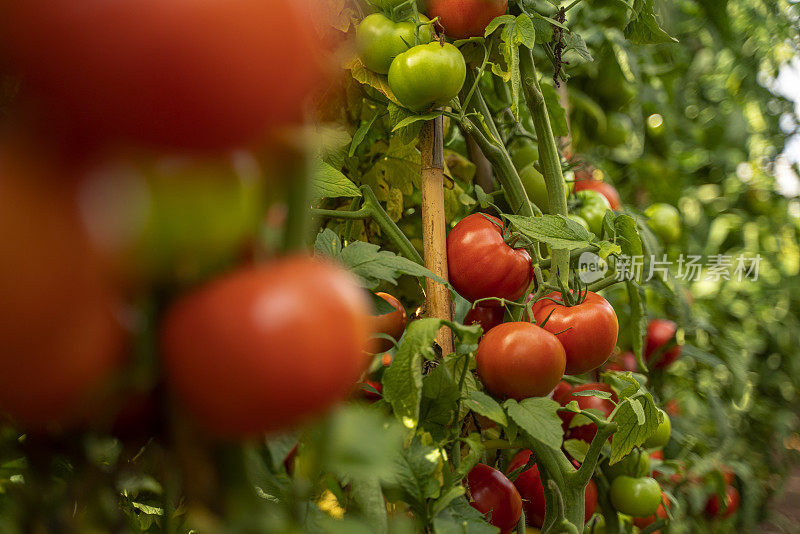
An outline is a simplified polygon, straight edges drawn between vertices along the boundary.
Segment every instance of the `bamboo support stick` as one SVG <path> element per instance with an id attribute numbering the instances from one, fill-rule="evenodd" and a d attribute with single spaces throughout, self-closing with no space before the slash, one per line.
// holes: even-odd
<path id="1" fill-rule="evenodd" d="M 448 280 L 448 272 L 446 246 L 446 231 L 443 183 L 444 168 L 443 147 L 443 130 L 442 117 L 425 123 L 420 134 L 422 197 L 423 241 L 425 266 L 443 279 Z M 448 320 L 452 317 L 449 290 L 444 286 L 426 277 L 425 283 L 426 295 L 426 310 L 428 316 Z M 453 351 L 452 331 L 448 328 L 442 328 L 437 335 L 437 342 L 445 355 Z"/>

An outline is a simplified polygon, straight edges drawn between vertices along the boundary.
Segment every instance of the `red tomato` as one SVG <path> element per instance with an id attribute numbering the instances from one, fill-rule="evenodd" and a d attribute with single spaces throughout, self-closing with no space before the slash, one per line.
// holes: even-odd
<path id="1" fill-rule="evenodd" d="M 610 400 L 592 396 L 575 396 L 574 393 L 590 390 L 596 390 L 611 393 L 611 398 L 615 403 L 617 400 L 617 396 L 607 384 L 601 383 L 589 383 L 573 388 L 568 394 L 561 397 L 558 401 L 562 406 L 566 406 L 570 401 L 576 401 L 580 409 L 584 410 L 591 409 L 599 410 L 607 417 L 611 414 L 614 408 L 614 404 Z M 570 423 L 576 414 L 569 412 L 559 412 L 559 415 L 562 419 L 565 432 L 565 439 L 579 439 L 587 442 L 591 442 L 597 432 L 597 426 L 593 423 L 570 428 Z"/>
<path id="2" fill-rule="evenodd" d="M 468 311 L 464 319 L 463 324 L 467 325 L 478 324 L 482 327 L 484 334 L 496 326 L 502 324 L 504 317 L 504 307 L 476 306 Z"/>
<path id="3" fill-rule="evenodd" d="M 62 178 L 71 172 L 48 162 L 46 155 L 32 152 L 22 145 L 6 143 L 0 149 L 0 306 L 0 412 L 5 412 L 27 430 L 54 430 L 96 418 L 105 407 L 113 376 L 124 361 L 125 333 L 118 320 L 118 295 L 105 273 L 103 263 L 93 249 L 79 215 L 73 187 Z"/>
<path id="4" fill-rule="evenodd" d="M 4 2 L 0 14 L 0 53 L 10 61 L 13 69 L 25 77 L 25 91 L 49 129 L 62 128 L 74 143 L 77 137 L 91 144 L 106 141 L 134 142 L 156 147 L 187 149 L 223 149 L 260 141 L 274 127 L 301 121 L 305 99 L 320 82 L 320 41 L 310 30 L 308 7 L 301 8 L 296 0 L 207 0 L 199 2 L 192 0 L 27 0 L 23 2 Z"/>
<path id="5" fill-rule="evenodd" d="M 447 36 L 454 40 L 484 36 L 485 30 L 488 25 L 494 18 L 506 14 L 508 6 L 508 0 L 428 0 L 428 14 L 431 19 L 437 16 Z"/>
<path id="6" fill-rule="evenodd" d="M 677 330 L 677 325 L 673 321 L 662 319 L 654 319 L 649 322 L 648 327 L 645 348 L 645 356 L 648 362 L 656 356 L 656 352 L 664 346 L 672 342 Z M 654 364 L 654 368 L 665 368 L 679 358 L 682 348 L 680 345 L 675 345 L 660 355 L 659 359 Z"/>
<path id="7" fill-rule="evenodd" d="M 405 330 L 407 317 L 406 312 L 399 300 L 387 293 L 380 292 L 375 295 L 380 297 L 394 307 L 396 311 L 386 314 L 372 317 L 372 331 L 378 333 L 387 334 L 397 340 L 399 340 Z M 374 338 L 373 352 L 384 352 L 392 349 L 394 345 L 391 341 L 381 338 Z"/>
<path id="8" fill-rule="evenodd" d="M 497 396 L 514 398 L 520 400 L 530 397 L 547 395 L 553 390 L 563 376 L 565 364 L 565 354 L 563 348 L 555 336 L 535 325 L 524 322 L 511 322 L 501 324 L 488 332 L 480 341 L 476 355 L 477 369 L 479 377 L 488 390 Z"/>
<path id="9" fill-rule="evenodd" d="M 615 349 L 619 328 L 616 313 L 606 299 L 590 291 L 583 302 L 574 306 L 562 305 L 562 295 L 554 291 L 533 304 L 532 311 L 537 324 L 545 323 L 544 329 L 555 334 L 564 347 L 567 359 L 566 374 L 576 375 L 585 373 L 598 367 L 606 361 Z"/>
<path id="10" fill-rule="evenodd" d="M 574 183 L 574 189 L 576 192 L 584 190 L 593 190 L 599 192 L 607 199 L 612 210 L 618 211 L 617 210 L 621 209 L 622 203 L 618 192 L 614 186 L 606 182 L 592 179 L 587 180 L 579 180 Z"/>
<path id="11" fill-rule="evenodd" d="M 545 512 L 545 499 L 543 486 L 537 464 L 529 469 L 519 474 L 514 483 L 523 500 L 523 506 L 527 523 L 537 528 L 542 528 Z M 591 479 L 585 490 L 584 503 L 585 519 L 590 518 L 595 511 L 597 503 L 597 486 Z M 533 452 L 529 450 L 523 450 L 516 454 L 509 465 L 507 472 L 510 473 L 517 469 L 526 465 Z"/>
<path id="12" fill-rule="evenodd" d="M 728 485 L 726 489 L 725 502 L 725 509 L 723 513 L 719 497 L 715 492 L 707 501 L 705 508 L 706 515 L 711 518 L 715 518 L 720 516 L 725 517 L 729 517 L 737 511 L 740 501 L 740 495 L 737 489 L 733 485 Z"/>
<path id="13" fill-rule="evenodd" d="M 667 401 L 664 407 L 665 410 L 670 417 L 675 417 L 681 414 L 681 408 L 678 400 L 673 398 Z"/>
<path id="14" fill-rule="evenodd" d="M 293 426 L 325 410 L 349 394 L 368 364 L 369 303 L 364 292 L 349 273 L 328 263 L 297 256 L 266 265 L 235 271 L 179 299 L 170 309 L 164 321 L 161 340 L 168 380 L 181 401 L 208 430 L 222 437 L 248 437 Z"/>
<path id="15" fill-rule="evenodd" d="M 604 370 L 618 371 L 623 372 L 639 372 L 638 365 L 635 354 L 629 350 L 624 353 L 612 356 L 604 366 Z"/>
<path id="16" fill-rule="evenodd" d="M 668 515 L 664 503 L 670 506 L 670 502 L 667 496 L 662 491 L 662 502 L 657 509 L 656 514 L 646 517 L 634 517 L 633 520 L 634 525 L 640 529 L 644 529 L 656 522 L 657 519 L 668 519 Z M 661 530 L 653 532 L 653 534 L 658 534 Z"/>
<path id="17" fill-rule="evenodd" d="M 381 382 L 367 379 L 360 385 L 359 392 L 364 398 L 370 401 L 376 401 L 382 399 L 382 386 Z"/>
<path id="18" fill-rule="evenodd" d="M 572 391 L 573 387 L 571 383 L 561 380 L 556 386 L 553 391 L 552 398 L 555 402 L 560 402 L 560 398 Z"/>
<path id="19" fill-rule="evenodd" d="M 523 295 L 533 279 L 533 271 L 530 257 L 525 250 L 512 248 L 505 243 L 502 234 L 503 224 L 495 217 L 477 213 L 468 216 L 460 221 L 447 236 L 448 266 L 450 281 L 459 294 L 469 301 L 490 297 L 504 298 L 508 300 L 517 300 Z M 487 302 L 484 306 L 498 306 L 500 304 Z"/>
<path id="20" fill-rule="evenodd" d="M 522 512 L 522 502 L 519 492 L 507 477 L 499 471 L 484 464 L 478 463 L 470 472 L 467 477 L 467 482 L 471 496 L 471 505 L 483 514 L 488 515 L 490 523 L 500 529 L 502 534 L 507 534 L 515 528 Z"/>

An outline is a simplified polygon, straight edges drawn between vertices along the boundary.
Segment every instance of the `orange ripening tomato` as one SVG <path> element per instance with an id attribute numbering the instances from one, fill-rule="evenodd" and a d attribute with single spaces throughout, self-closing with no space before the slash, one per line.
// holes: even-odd
<path id="1" fill-rule="evenodd" d="M 323 412 L 350 394 L 370 361 L 367 353 L 370 319 L 370 305 L 365 293 L 350 273 L 335 265 L 296 255 L 265 265 L 235 271 L 178 299 L 169 310 L 162 327 L 161 344 L 168 381 L 181 402 L 207 430 L 223 438 L 244 438 L 291 427 Z"/>
<path id="2" fill-rule="evenodd" d="M 158 148 L 217 150 L 253 144 L 267 137 L 273 128 L 301 122 L 306 98 L 325 80 L 325 69 L 320 65 L 321 45 L 311 26 L 309 2 L 294 0 L 114 0 L 27 0 L 23 2 L 4 2 L 0 8 L 0 54 L 12 71 L 24 76 L 23 97 L 38 113 L 49 130 L 57 129 L 73 143 L 127 142 Z"/>
<path id="3" fill-rule="evenodd" d="M 387 334 L 396 340 L 400 339 L 405 330 L 407 318 L 406 312 L 400 301 L 390 294 L 379 292 L 376 295 L 384 300 L 396 310 L 383 315 L 373 316 L 372 323 L 372 331 L 378 333 Z M 374 338 L 373 343 L 372 352 L 376 353 L 388 351 L 395 346 L 390 340 L 381 338 Z"/>
<path id="4" fill-rule="evenodd" d="M 74 188 L 62 176 L 71 172 L 49 161 L 47 155 L 32 151 L 27 147 L 4 141 L 0 149 L 0 311 L 0 413 L 5 413 L 26 430 L 39 431 L 56 430 L 85 422 L 98 416 L 98 406 L 105 406 L 117 370 L 124 361 L 126 334 L 118 320 L 119 296 L 106 275 L 103 263 L 93 249 L 80 217 Z"/>

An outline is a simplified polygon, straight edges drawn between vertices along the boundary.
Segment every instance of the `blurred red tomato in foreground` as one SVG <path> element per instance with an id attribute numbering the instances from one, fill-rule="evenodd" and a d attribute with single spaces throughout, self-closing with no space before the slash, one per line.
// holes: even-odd
<path id="1" fill-rule="evenodd" d="M 124 332 L 117 320 L 118 302 L 80 220 L 74 190 L 62 177 L 68 170 L 50 166 L 46 155 L 32 152 L 18 144 L 6 144 L 0 148 L 0 308 L 0 410 L 27 429 L 38 430 L 56 429 L 77 422 L 96 410 L 98 396 L 113 385 L 112 375 L 122 362 L 124 350 Z"/>
<path id="2" fill-rule="evenodd" d="M 149 146 L 195 150 L 220 149 L 261 141 L 273 127 L 299 122 L 307 96 L 323 81 L 325 69 L 320 65 L 321 47 L 312 27 L 308 2 L 293 0 L 113 0 L 27 0 L 23 2 L 4 2 L 0 8 L 0 57 L 10 63 L 10 68 L 24 77 L 23 94 L 49 130 L 58 129 L 72 143 L 132 142 Z"/>
<path id="3" fill-rule="evenodd" d="M 290 427 L 324 411 L 350 393 L 369 362 L 366 352 L 370 320 L 369 300 L 350 273 L 332 264 L 299 256 L 280 260 L 272 264 L 240 270 L 219 279 L 179 299 L 168 312 L 162 331 L 162 349 L 168 380 L 178 397 L 204 427 L 222 437 L 252 437 L 262 433 Z"/>

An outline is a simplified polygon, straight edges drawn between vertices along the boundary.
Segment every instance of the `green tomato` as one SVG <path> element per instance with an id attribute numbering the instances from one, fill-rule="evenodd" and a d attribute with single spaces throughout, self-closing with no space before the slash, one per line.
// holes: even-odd
<path id="1" fill-rule="evenodd" d="M 356 32 L 356 46 L 363 63 L 368 69 L 381 74 L 387 74 L 395 57 L 409 49 L 416 41 L 416 24 L 412 21 L 404 21 L 396 23 L 381 13 L 374 13 L 363 19 Z M 432 39 L 431 25 L 420 26 L 419 37 L 421 43 L 429 43 Z M 420 15 L 420 22 L 430 22 L 426 16 Z"/>
<path id="2" fill-rule="evenodd" d="M 602 232 L 602 225 L 605 213 L 611 209 L 608 201 L 605 196 L 598 192 L 593 190 L 584 190 L 576 192 L 574 196 L 577 202 L 575 213 L 586 221 L 589 226 L 590 231 L 599 237 Z"/>
<path id="3" fill-rule="evenodd" d="M 194 282 L 235 261 L 246 243 L 254 237 L 260 221 L 261 211 L 261 183 L 257 163 L 222 159 L 203 161 L 179 158 L 163 158 L 130 169 L 130 177 L 139 180 L 141 202 L 137 204 L 138 232 L 132 245 L 130 267 L 137 269 L 140 275 L 149 280 Z"/>
<path id="4" fill-rule="evenodd" d="M 637 478 L 623 475 L 614 479 L 610 488 L 610 500 L 615 509 L 621 513 L 636 517 L 645 517 L 655 514 L 661 501 L 661 488 L 655 479 L 648 477 Z"/>
<path id="5" fill-rule="evenodd" d="M 604 470 L 609 479 L 612 480 L 620 476 L 640 477 L 647 476 L 650 471 L 650 457 L 648 453 L 641 450 L 635 449 L 630 453 L 624 457 L 617 463 L 610 465 L 605 461 Z"/>
<path id="6" fill-rule="evenodd" d="M 539 159 L 539 154 L 537 145 L 532 142 L 527 141 L 515 143 L 510 147 L 510 153 L 512 161 L 516 169 L 520 171 Z"/>
<path id="7" fill-rule="evenodd" d="M 618 112 L 614 112 L 609 114 L 607 118 L 606 129 L 600 136 L 601 143 L 611 147 L 616 147 L 625 144 L 628 139 L 629 133 L 633 128 L 633 124 L 630 118 L 626 115 Z"/>
<path id="8" fill-rule="evenodd" d="M 549 212 L 549 197 L 544 177 L 536 168 L 532 162 L 519 172 L 520 177 L 529 199 L 545 213 Z M 568 189 L 565 183 L 565 198 L 568 194 Z"/>
<path id="9" fill-rule="evenodd" d="M 568 218 L 576 222 L 582 226 L 587 230 L 590 230 L 589 226 L 585 219 L 577 215 L 571 213 L 567 215 Z"/>
<path id="10" fill-rule="evenodd" d="M 656 203 L 647 208 L 644 213 L 649 219 L 647 222 L 652 231 L 665 243 L 674 243 L 681 237 L 681 221 L 680 214 L 676 208 L 670 204 L 660 203 Z"/>
<path id="11" fill-rule="evenodd" d="M 663 410 L 659 409 L 659 411 L 663 417 L 663 418 L 656 431 L 652 436 L 645 441 L 644 447 L 648 449 L 661 449 L 668 443 L 671 433 L 671 422 L 667 413 Z"/>
<path id="12" fill-rule="evenodd" d="M 406 107 L 416 112 L 422 112 L 432 107 L 445 105 L 458 94 L 464 84 L 466 75 L 466 63 L 463 55 L 456 47 L 448 43 L 435 42 L 416 46 L 398 55 L 392 63 L 388 75 L 389 86 L 398 100 Z"/>

